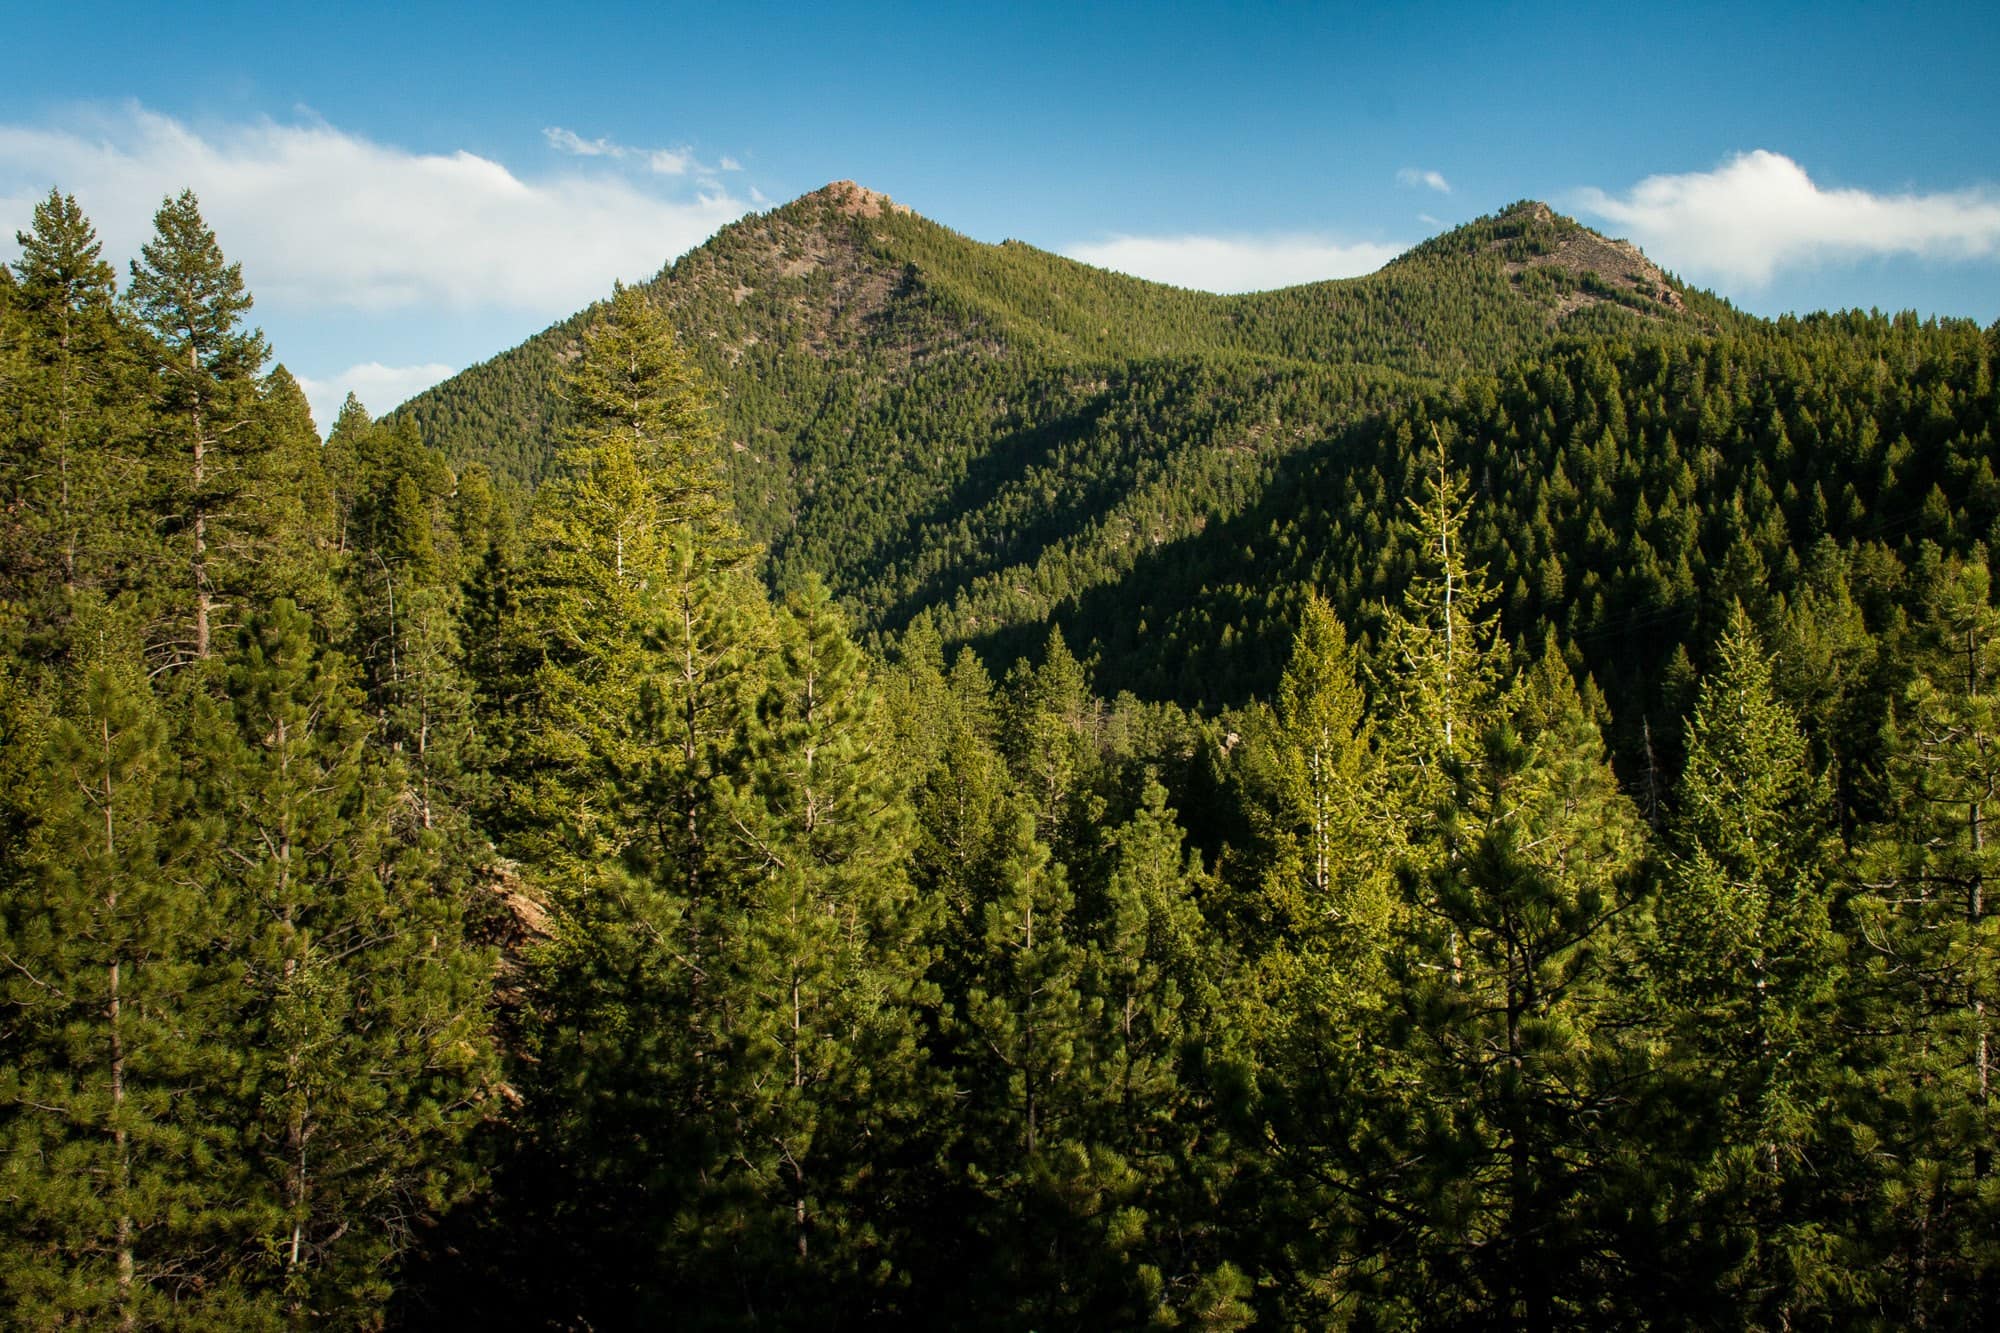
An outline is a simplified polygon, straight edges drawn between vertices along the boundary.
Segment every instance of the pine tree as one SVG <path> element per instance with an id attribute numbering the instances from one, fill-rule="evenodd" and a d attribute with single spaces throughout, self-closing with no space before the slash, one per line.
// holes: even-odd
<path id="1" fill-rule="evenodd" d="M 348 549 L 357 510 L 366 504 L 378 443 L 382 438 L 364 404 L 350 390 L 325 435 L 323 465 L 331 498 L 334 548 L 344 554 Z"/>
<path id="2" fill-rule="evenodd" d="M 1097 769 L 1098 709 L 1082 664 L 1070 652 L 1059 627 L 1052 627 L 1041 664 L 1031 670 L 1019 663 L 1009 678 L 1009 693 L 998 739 L 1023 793 L 1033 804 L 1037 821 L 1036 836 L 1064 859 L 1079 853 L 1088 843 L 1086 828 L 1101 807 L 1093 803 L 1091 787 Z"/>
<path id="3" fill-rule="evenodd" d="M 906 875 L 909 812 L 904 782 L 891 764 L 886 723 L 862 665 L 823 586 L 810 582 L 786 599 L 765 685 L 732 748 L 717 909 L 708 913 L 708 966 L 699 1018 L 713 1042 L 711 1104 L 717 1160 L 684 1164 L 688 1177 L 707 1180 L 707 1210 L 723 1204 L 731 1258 L 708 1246 L 690 1256 L 689 1276 L 713 1282 L 718 1264 L 749 1264 L 744 1276 L 766 1283 L 762 1306 L 804 1318 L 843 1291 L 867 1309 L 865 1288 L 888 1281 L 894 1263 L 884 1248 L 898 1182 L 889 1163 L 932 1108 L 917 1035 L 927 997 L 928 923 Z"/>
<path id="4" fill-rule="evenodd" d="M 1614 987 L 1616 958 L 1631 949 L 1628 926 L 1641 825 L 1610 773 L 1601 740 L 1559 657 L 1545 656 L 1512 713 L 1485 722 L 1473 753 L 1445 759 L 1436 858 L 1404 867 L 1407 922 L 1389 957 L 1392 984 L 1381 1022 L 1361 1024 L 1363 1040 L 1380 1042 L 1375 1103 L 1345 1141 L 1355 1282 L 1353 1296 L 1396 1303 L 1432 1323 L 1587 1323 L 1618 1306 L 1627 1279 L 1619 1262 L 1606 1260 L 1617 1219 L 1618 1114 L 1643 1070 L 1628 1067 Z"/>
<path id="5" fill-rule="evenodd" d="M 1309 595 L 1272 712 L 1246 728 L 1244 758 L 1255 830 L 1267 849 L 1257 873 L 1270 924 L 1252 938 L 1229 998 L 1259 1081 L 1266 1170 L 1279 1222 L 1254 1239 L 1273 1265 L 1320 1271 L 1352 1261 L 1354 1240 L 1345 1222 L 1353 1211 L 1325 1190 L 1353 1170 L 1357 1110 L 1383 1101 L 1382 1066 L 1375 1048 L 1382 1038 L 1391 944 L 1396 926 L 1393 874 L 1405 836 L 1387 785 L 1342 628 L 1325 602 Z"/>
<path id="6" fill-rule="evenodd" d="M 1796 712 L 1811 744 L 1813 766 L 1827 773 L 1842 833 L 1847 835 L 1881 808 L 1881 717 L 1886 705 L 1882 646 L 1871 633 L 1849 587 L 1848 558 L 1826 539 L 1816 546 L 1803 579 L 1788 595 L 1771 637 L 1775 687 Z"/>
<path id="7" fill-rule="evenodd" d="M 944 916 L 942 975 L 950 1004 L 962 1002 L 982 933 L 979 919 L 986 903 L 997 893 L 997 875 L 1010 813 L 1007 766 L 994 748 L 993 683 L 971 649 L 962 649 L 948 676 L 941 682 L 935 720 L 942 734 L 936 756 L 915 786 L 913 797 L 918 826 L 912 871 L 926 900 L 936 903 Z"/>
<path id="8" fill-rule="evenodd" d="M 754 694 L 750 663 L 770 634 L 760 593 L 739 576 L 696 572 L 690 551 L 644 627 L 634 710 L 617 750 L 588 789 L 598 850 L 586 855 L 560 847 L 529 863 L 551 912 L 552 937 L 534 960 L 535 1006 L 526 1036 L 532 1061 L 519 1071 L 527 1102 L 521 1158 L 505 1163 L 511 1244 L 564 1255 L 562 1286 L 532 1294 L 550 1302 L 548 1317 L 625 1323 L 647 1318 L 685 1293 L 686 1265 L 728 1235 L 703 1178 L 734 1140 L 723 1114 L 728 1004 L 741 998 L 729 983 L 726 927 L 741 905 L 731 890 L 726 796 L 735 764 L 733 749 Z"/>
<path id="9" fill-rule="evenodd" d="M 259 537 L 253 567 L 245 572 L 246 598 L 254 604 L 264 605 L 280 597 L 292 599 L 325 633 L 338 630 L 341 611 L 336 590 L 337 519 L 332 485 L 325 469 L 324 451 L 304 391 L 281 363 L 259 382 L 254 420 L 255 492 L 246 496 L 246 512 L 254 514 Z"/>
<path id="10" fill-rule="evenodd" d="M 2000 933 L 1986 899 L 1995 858 L 1985 824 L 2000 773 L 2000 621 L 1993 607 L 1985 564 L 1946 561 L 1925 589 L 1911 657 L 1917 672 L 1894 711 L 1886 778 L 1891 818 L 1862 856 L 1866 888 L 1856 899 L 1861 934 L 1870 944 L 1855 996 L 1854 1029 L 1877 1035 L 1847 1059 L 1879 1106 L 1871 1120 L 1885 1140 L 1880 1159 L 1895 1164 L 1874 1205 L 1889 1239 L 1894 1286 L 1882 1299 L 1911 1326 L 1974 1322 L 2000 1298 L 1995 1289 L 1992 1066 L 1994 982 L 2000 971 Z"/>
<path id="11" fill-rule="evenodd" d="M 695 379 L 660 313 L 635 289 L 620 288 L 583 337 L 583 349 L 564 380 L 574 418 L 561 474 L 535 494 L 521 575 L 510 590 L 497 687 L 509 716 L 508 759 L 501 788 L 503 845 L 564 875 L 616 855 L 623 836 L 608 785 L 610 772 L 637 765 L 629 723 L 638 706 L 639 683 L 649 676 L 640 628 L 690 611 L 694 585 L 742 558 L 732 527 L 719 513 L 716 465 Z"/>
<path id="12" fill-rule="evenodd" d="M 1210 1035 L 1216 1001 L 1213 947 L 1193 900 L 1203 880 L 1183 862 L 1180 834 L 1158 782 L 1144 781 L 1132 817 L 1111 830 L 1093 827 L 1106 803 L 1095 744 L 1099 707 L 1058 639 L 1041 670 L 1017 674 L 1002 732 L 1014 741 L 1027 791 L 1014 790 L 988 739 L 995 728 L 989 682 L 969 653 L 938 686 L 943 749 L 917 800 L 925 834 L 917 857 L 919 881 L 934 888 L 946 913 L 941 976 L 951 1015 L 941 1059 L 969 1102 L 948 1155 L 969 1162 L 963 1197 L 930 1261 L 949 1271 L 970 1262 L 981 1265 L 983 1308 L 948 1301 L 930 1306 L 930 1318 L 997 1323 L 1050 1320 L 1121 1324 L 1191 1318 L 1230 1328 L 1244 1317 L 1242 1276 L 1225 1261 L 1221 1239 L 1188 1215 L 1218 1170 L 1198 1145 L 1213 1113 L 1182 1067 Z M 1032 832 L 1049 821 L 1080 844 L 1064 864 Z M 1057 815 L 1028 816 L 1044 800 Z"/>
<path id="13" fill-rule="evenodd" d="M 1769 658 L 1740 606 L 1716 650 L 1716 667 L 1701 683 L 1688 734 L 1660 909 L 1660 976 L 1681 1068 L 1704 1080 L 1710 1092 L 1707 1160 L 1695 1185 L 1743 1248 L 1729 1289 L 1771 1319 L 1793 1318 L 1837 1297 L 1845 1278 L 1840 1257 L 1829 1254 L 1812 1205 L 1800 1196 L 1831 1170 L 1828 1099 L 1835 1082 L 1830 1022 L 1843 964 L 1827 864 L 1828 808 L 1823 780 L 1810 768 L 1807 743 L 1789 709 L 1774 695 Z"/>
<path id="14" fill-rule="evenodd" d="M 730 980 L 744 922 L 729 793 L 742 772 L 742 732 L 763 681 L 753 664 L 776 640 L 767 601 L 742 570 L 742 545 L 716 501 L 715 458 L 694 380 L 660 315 L 639 292 L 621 288 L 590 327 L 564 382 L 574 413 L 563 473 L 536 493 L 518 560 L 500 533 L 475 598 L 479 685 L 500 716 L 501 747 L 487 823 L 551 911 L 553 936 L 535 961 L 535 1008 L 525 1040 L 535 1062 L 521 1072 L 532 1134 L 502 1172 L 512 1225 L 565 1257 L 569 1283 L 549 1293 L 551 1316 L 631 1321 L 679 1297 L 702 1255 L 724 1254 L 734 1218 L 714 1200 L 743 1181 L 728 1151 L 746 1147 L 732 1121 L 731 1025 L 747 998 Z"/>
<path id="15" fill-rule="evenodd" d="M 261 526 L 256 504 L 257 455 L 266 442 L 253 426 L 258 400 L 258 372 L 269 354 L 261 332 L 240 325 L 252 303 L 238 264 L 227 263 L 191 191 L 164 202 L 154 219 L 156 234 L 133 263 L 128 298 L 150 341 L 148 352 L 156 417 L 151 468 L 153 515 L 169 539 L 159 574 L 163 622 L 153 647 L 168 663 L 207 658 L 211 651 L 217 615 L 239 597 L 247 551 Z"/>
<path id="16" fill-rule="evenodd" d="M 13 436 L 0 471 L 0 500 L 8 517 L 0 532 L 0 595 L 31 612 L 44 635 L 63 617 L 59 598 L 85 588 L 109 592 L 131 550 L 129 494 L 136 482 L 128 416 L 119 410 L 128 391 L 130 354 L 114 308 L 115 280 L 94 230 L 71 197 L 54 192 L 35 208 L 33 230 L 19 233 L 18 283 L 11 292 L 19 370 L 6 378 L 17 400 L 10 415 Z"/>
<path id="17" fill-rule="evenodd" d="M 564 380 L 564 391 L 574 418 L 570 447 L 595 451 L 572 470 L 573 504 L 602 516 L 600 558 L 608 555 L 621 582 L 627 560 L 639 580 L 666 526 L 710 527 L 724 516 L 712 427 L 699 374 L 690 366 L 662 310 L 641 291 L 618 284 L 610 302 L 582 334 L 580 354 Z M 634 491 L 644 491 L 651 504 L 634 502 Z"/>
<path id="18" fill-rule="evenodd" d="M 237 1146 L 230 1117 L 216 1114 L 243 1056 L 228 1043 L 227 965 L 218 963 L 213 940 L 229 905 L 212 894 L 207 844 L 216 828 L 192 814 L 137 656 L 109 632 L 87 658 L 47 732 L 34 825 L 7 880 L 0 919 L 6 1056 L 0 1067 L 0 1137 L 6 1155 L 0 1281 L 8 1322 L 24 1327 L 228 1327 L 247 1310 L 233 1243 L 243 1219 L 227 1178 Z"/>
<path id="19" fill-rule="evenodd" d="M 1205 1213 L 1232 1165 L 1233 1149 L 1213 1128 L 1217 1116 L 1200 1076 L 1200 1054 L 1217 1041 L 1219 952 L 1195 901 L 1204 879 L 1184 857 L 1181 835 L 1161 784 L 1148 778 L 1134 816 L 1110 833 L 1111 855 L 1102 918 L 1086 943 L 1083 986 L 1098 999 L 1100 1023 L 1088 1076 L 1099 1087 L 1086 1133 L 1095 1148 L 1072 1153 L 1061 1183 L 1072 1209 L 1096 1229 L 1100 1276 L 1092 1278 L 1096 1309 L 1107 1322 L 1147 1317 L 1157 1322 L 1186 1320 L 1211 1329 L 1236 1328 L 1248 1323 L 1247 1283 L 1226 1257 L 1227 1242 Z"/>
<path id="20" fill-rule="evenodd" d="M 327 450 L 339 513 L 329 521 L 342 553 L 348 605 L 347 643 L 360 669 L 381 744 L 403 758 L 421 826 L 465 834 L 472 810 L 486 792 L 480 769 L 484 752 L 471 684 L 466 675 L 460 629 L 466 573 L 458 526 L 448 512 L 455 478 L 441 460 L 399 428 L 370 423 L 365 410 L 350 394 Z"/>
<path id="21" fill-rule="evenodd" d="M 1393 724 L 1387 730 L 1393 779 L 1404 808 L 1412 814 L 1431 808 L 1447 786 L 1446 766 L 1452 759 L 1467 760 L 1479 750 L 1483 726 L 1500 707 L 1500 684 L 1508 666 L 1494 607 L 1495 595 L 1483 567 L 1471 562 L 1464 528 L 1470 507 L 1439 449 L 1434 474 L 1425 478 L 1426 495 L 1409 500 L 1408 533 L 1422 551 L 1420 573 L 1406 586 L 1400 606 L 1386 611 L 1376 669 Z"/>
<path id="22" fill-rule="evenodd" d="M 1067 1178 L 1102 1170 L 1122 1178 L 1124 1164 L 1095 1157 L 1083 1118 L 1091 1097 L 1096 1053 L 1092 1037 L 1103 1030 L 1102 998 L 1085 992 L 1083 952 L 1071 934 L 1074 899 L 1062 869 L 1032 834 L 1032 818 L 1022 813 L 1005 836 L 996 896 L 984 906 L 978 958 L 960 1022 L 960 1059 L 969 1104 L 964 1114 L 973 1187 L 985 1199 L 983 1226 L 994 1271 L 981 1280 L 990 1293 L 1005 1293 L 987 1307 L 1000 1322 L 1059 1317 L 1081 1293 L 1082 1275 L 1097 1256 L 1080 1235 L 1064 1188 Z M 1113 1202 L 1131 1181 L 1114 1180 Z"/>
<path id="23" fill-rule="evenodd" d="M 1343 628 L 1326 602 L 1310 596 L 1277 694 L 1275 724 L 1269 742 L 1271 808 L 1264 815 L 1275 853 L 1267 891 L 1277 921 L 1295 942 L 1317 941 L 1325 963 L 1343 973 L 1370 966 L 1381 945 L 1389 908 L 1386 873 L 1395 856 L 1371 734 Z"/>
<path id="24" fill-rule="evenodd" d="M 414 1222 L 455 1202 L 470 1183 L 462 1149 L 492 1075 L 482 1010 L 490 960 L 464 939 L 463 909 L 439 874 L 437 843 L 406 804 L 406 785 L 366 747 L 367 726 L 339 659 L 314 648 L 304 613 L 283 600 L 248 620 L 229 656 L 224 713 L 205 728 L 200 796 L 222 821 L 221 852 L 236 906 L 229 939 L 238 996 L 232 1044 L 243 1053 L 241 1153 L 256 1214 L 257 1279 L 293 1325 L 368 1320 L 390 1295 L 384 1272 L 410 1241 Z"/>

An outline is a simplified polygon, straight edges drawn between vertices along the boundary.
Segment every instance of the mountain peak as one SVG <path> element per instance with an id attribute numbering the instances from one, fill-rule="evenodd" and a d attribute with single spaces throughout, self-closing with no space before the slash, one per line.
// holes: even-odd
<path id="1" fill-rule="evenodd" d="M 1024 376 L 1065 365 L 1086 385 L 1102 378 L 1106 366 L 1262 362 L 1292 373 L 1445 377 L 1504 366 L 1566 333 L 1589 337 L 1633 318 L 1698 329 L 1713 326 L 1714 306 L 1684 302 L 1681 289 L 1629 245 L 1600 236 L 1539 202 L 1527 201 L 1438 236 L 1371 275 L 1235 297 L 1185 291 L 1102 270 L 1025 244 L 987 245 L 924 219 L 880 192 L 840 179 L 786 204 L 736 219 L 657 276 L 649 286 L 723 402 L 769 404 L 798 384 L 821 384 L 854 411 L 874 411 L 919 375 L 987 374 L 986 362 L 1004 362 Z M 403 413 L 454 459 L 481 457 L 531 483 L 545 474 L 560 445 L 566 410 L 549 389 L 582 330 L 581 315 L 414 399 Z M 821 424 L 820 408 L 776 424 L 747 407 L 731 408 L 731 444 L 749 469 L 775 468 L 772 494 L 789 494 L 788 450 L 817 449 L 849 428 Z"/>
<path id="2" fill-rule="evenodd" d="M 1503 272 L 1522 290 L 1540 290 L 1553 299 L 1551 318 L 1560 320 L 1576 310 L 1610 301 L 1654 318 L 1688 313 L 1678 286 L 1631 242 L 1609 238 L 1535 200 L 1524 200 L 1426 241 L 1402 258 L 1415 261 L 1450 256 L 1481 256 L 1499 260 Z"/>
<path id="3" fill-rule="evenodd" d="M 876 217 L 886 212 L 909 214 L 913 211 L 906 205 L 898 204 L 887 195 L 861 186 L 851 180 L 836 180 L 803 197 L 801 202 L 812 201 L 828 205 L 849 216 Z"/>

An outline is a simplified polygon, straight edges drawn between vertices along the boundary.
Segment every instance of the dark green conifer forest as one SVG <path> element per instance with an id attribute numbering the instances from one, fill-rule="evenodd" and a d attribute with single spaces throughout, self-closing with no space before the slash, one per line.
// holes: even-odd
<path id="1" fill-rule="evenodd" d="M 2000 1313 L 2000 1192 L 1991 1073 L 2000 941 L 1984 890 L 2000 765 L 1998 328 L 1871 312 L 1755 320 L 1535 203 L 1447 233 L 1367 278 L 1225 299 L 1120 278 L 1014 243 L 982 246 L 846 183 L 733 225 L 665 270 L 379 419 L 351 397 L 321 442 L 301 392 L 252 323 L 252 295 L 190 193 L 163 201 L 141 256 L 119 275 L 72 198 L 52 191 L 0 281 L 0 1323 L 25 1329 L 1987 1328 Z"/>

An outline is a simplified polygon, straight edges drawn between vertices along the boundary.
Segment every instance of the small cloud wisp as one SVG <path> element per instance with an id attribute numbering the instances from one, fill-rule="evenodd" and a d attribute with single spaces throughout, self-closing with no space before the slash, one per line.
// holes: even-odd
<path id="1" fill-rule="evenodd" d="M 1405 188 L 1414 188 L 1423 187 L 1441 194 L 1450 194 L 1453 188 L 1441 173 L 1435 170 L 1422 170 L 1412 167 L 1406 167 L 1399 170 L 1396 178 L 1399 185 Z"/>
<path id="2" fill-rule="evenodd" d="M 693 175 L 706 181 L 720 172 L 739 169 L 732 158 L 724 157 L 719 167 L 711 167 L 700 162 L 690 148 L 652 149 L 627 146 L 606 138 L 586 139 L 566 128 L 548 127 L 542 131 L 548 144 L 557 151 L 569 156 L 598 157 L 621 161 L 630 160 L 640 162 L 656 174 L 670 176 Z"/>

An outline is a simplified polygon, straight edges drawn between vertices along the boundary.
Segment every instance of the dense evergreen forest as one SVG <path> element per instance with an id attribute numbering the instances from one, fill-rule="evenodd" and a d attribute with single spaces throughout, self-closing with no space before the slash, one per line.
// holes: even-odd
<path id="1" fill-rule="evenodd" d="M 1153 288 L 1015 245 L 979 246 L 848 185 L 734 225 L 675 265 L 379 421 L 351 398 L 323 442 L 192 195 L 167 200 L 122 282 L 72 198 L 52 192 L 0 279 L 0 1318 L 21 1328 L 1987 1327 L 2000 1303 L 2000 1197 L 1989 1067 L 2000 938 L 1984 900 L 1988 808 L 2000 779 L 2000 618 L 1992 592 L 1999 327 L 1855 314 L 1754 321 L 1534 204 L 1441 236 L 1370 278 L 1231 299 Z"/>

